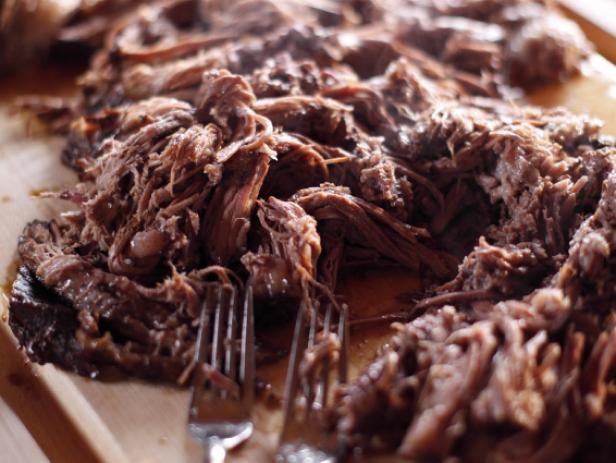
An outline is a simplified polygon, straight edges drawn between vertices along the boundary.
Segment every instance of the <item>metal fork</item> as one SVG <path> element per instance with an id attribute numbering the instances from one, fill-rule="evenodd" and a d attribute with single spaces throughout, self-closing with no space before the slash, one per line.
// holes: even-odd
<path id="1" fill-rule="evenodd" d="M 205 454 L 205 462 L 219 463 L 224 461 L 227 450 L 232 449 L 247 440 L 253 432 L 252 407 L 254 400 L 255 370 L 254 322 L 253 307 L 253 291 L 251 285 L 247 286 L 242 310 L 239 309 L 238 294 L 234 286 L 223 284 L 208 288 L 207 295 L 201 315 L 196 354 L 197 367 L 193 377 L 188 423 L 188 427 L 192 435 L 203 443 Z"/>
<path id="2" fill-rule="evenodd" d="M 286 381 L 283 411 L 283 427 L 281 432 L 277 458 L 277 462 L 294 463 L 304 462 L 319 463 L 332 463 L 337 461 L 340 449 L 336 433 L 326 427 L 328 407 L 327 406 L 331 388 L 330 382 L 331 372 L 330 360 L 327 356 L 323 357 L 315 382 L 301 377 L 301 362 L 306 354 L 315 354 L 319 348 L 319 343 L 327 342 L 333 326 L 332 317 L 334 310 L 331 304 L 327 304 L 325 311 L 322 330 L 318 334 L 319 306 L 307 311 L 305 306 L 301 307 L 297 316 Z M 347 380 L 348 348 L 348 330 L 347 309 L 344 305 L 338 313 L 337 338 L 340 343 L 338 366 L 336 374 L 338 384 L 344 384 Z M 303 410 L 298 411 L 295 405 L 303 401 Z M 306 320 L 308 311 L 310 321 Z"/>

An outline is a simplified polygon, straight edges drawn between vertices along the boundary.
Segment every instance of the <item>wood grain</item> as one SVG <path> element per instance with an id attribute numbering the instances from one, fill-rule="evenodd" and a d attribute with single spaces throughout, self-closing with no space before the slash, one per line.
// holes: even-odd
<path id="1" fill-rule="evenodd" d="M 200 449 L 188 436 L 186 430 L 187 392 L 170 387 L 134 381 L 103 383 L 65 373 L 50 365 L 42 367 L 28 363 L 17 349 L 5 323 L 0 323 L 0 395 L 4 402 L 25 425 L 44 453 L 53 462 L 166 462 L 183 463 L 200 461 Z M 47 200 L 36 200 L 31 197 L 31 190 L 70 184 L 75 176 L 60 164 L 58 154 L 62 144 L 60 140 L 25 131 L 23 123 L 6 111 L 6 100 L 0 103 L 0 209 L 3 218 L 0 222 L 0 282 L 6 277 L 12 261 L 17 236 L 25 223 L 30 219 L 48 217 L 58 210 L 58 204 Z M 540 90 L 530 97 L 533 102 L 549 106 L 563 104 L 576 111 L 585 111 L 607 120 L 606 131 L 616 135 L 616 71 L 603 60 L 596 58 L 587 66 L 586 75 L 567 84 Z M 375 307 L 382 311 L 392 310 L 396 303 L 395 297 L 399 292 L 417 289 L 417 281 L 406 274 L 357 274 L 353 281 L 343 280 L 341 286 L 353 311 L 376 316 Z M 279 426 L 280 414 L 262 403 L 256 411 L 259 432 L 246 448 L 233 455 L 232 461 L 271 461 L 275 438 L 272 432 Z M 385 326 L 375 331 L 357 330 L 353 332 L 353 372 L 357 371 L 373 358 L 375 350 L 392 335 L 390 329 Z M 275 392 L 281 394 L 285 360 L 260 370 L 260 375 L 272 384 Z M 40 86 L 46 76 L 36 76 L 15 82 L 21 92 L 33 91 L 32 87 Z M 16 92 L 4 85 L 0 91 L 0 99 Z M 61 78 L 54 82 L 57 91 L 65 91 L 67 87 Z M 24 381 L 11 382 L 14 372 L 23 375 Z M 14 421 L 14 416 L 5 417 L 0 407 L 1 419 Z"/>

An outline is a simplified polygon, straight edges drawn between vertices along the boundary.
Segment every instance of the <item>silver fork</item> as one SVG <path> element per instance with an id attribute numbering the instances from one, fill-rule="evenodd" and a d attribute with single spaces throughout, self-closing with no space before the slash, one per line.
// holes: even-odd
<path id="1" fill-rule="evenodd" d="M 252 409 L 254 400 L 255 364 L 253 293 L 251 285 L 247 286 L 243 303 L 240 311 L 237 291 L 233 286 L 220 284 L 214 287 L 209 287 L 200 319 L 200 327 L 197 342 L 196 358 L 197 366 L 193 378 L 188 421 L 188 427 L 192 435 L 203 443 L 205 454 L 205 462 L 219 463 L 224 461 L 227 452 L 247 440 L 253 432 Z"/>
<path id="2" fill-rule="evenodd" d="M 332 463 L 337 461 L 340 448 L 336 434 L 327 428 L 328 401 L 331 389 L 330 380 L 331 374 L 330 359 L 326 354 L 323 358 L 316 378 L 306 379 L 300 370 L 302 359 L 307 355 L 317 355 L 319 348 L 327 348 L 325 344 L 332 333 L 334 308 L 329 303 L 325 310 L 322 332 L 318 333 L 319 307 L 314 307 L 308 311 L 303 305 L 298 312 L 287 374 L 283 410 L 283 427 L 281 432 L 277 458 L 277 462 L 294 463 L 304 462 L 319 463 Z M 340 309 L 337 327 L 337 338 L 340 344 L 338 364 L 336 375 L 338 384 L 344 384 L 347 380 L 348 348 L 348 329 L 347 310 L 345 306 Z M 304 409 L 298 411 L 296 407 L 301 400 Z M 306 312 L 309 312 L 309 320 L 306 320 Z"/>

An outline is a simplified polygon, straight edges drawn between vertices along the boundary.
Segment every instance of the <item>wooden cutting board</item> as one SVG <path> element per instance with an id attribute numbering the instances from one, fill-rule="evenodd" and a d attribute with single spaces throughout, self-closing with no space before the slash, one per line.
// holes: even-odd
<path id="1" fill-rule="evenodd" d="M 77 462 L 143 463 L 166 462 L 182 463 L 200 461 L 200 449 L 187 434 L 185 425 L 188 392 L 170 387 L 134 381 L 103 383 L 63 372 L 51 365 L 32 365 L 17 349 L 7 324 L 6 298 L 5 294 L 1 299 L 0 351 L 0 461 L 16 461 L 18 450 L 29 462 L 45 461 L 45 457 L 35 445 L 28 454 L 24 446 L 32 445 L 31 435 L 49 460 L 66 463 Z M 75 181 L 74 174 L 60 164 L 59 155 L 63 140 L 44 136 L 33 125 L 9 112 L 8 104 L 14 96 L 26 93 L 67 93 L 72 87 L 64 72 L 53 71 L 24 76 L 0 84 L 0 282 L 7 281 L 13 272 L 16 240 L 23 227 L 30 219 L 48 217 L 59 209 L 57 202 L 33 198 L 32 192 L 47 188 L 57 188 Z M 587 112 L 605 120 L 605 133 L 616 134 L 616 67 L 596 55 L 585 68 L 585 75 L 566 84 L 540 90 L 530 97 L 534 103 L 547 106 L 563 105 L 577 112 Z M 409 275 L 382 274 L 363 274 L 341 282 L 342 292 L 346 294 L 352 312 L 375 315 L 393 310 L 396 294 L 417 288 L 417 282 Z M 271 461 L 280 416 L 275 408 L 260 404 L 257 411 L 258 433 L 245 448 L 233 456 L 233 461 Z M 354 330 L 353 335 L 352 371 L 356 372 L 372 359 L 376 348 L 392 334 L 386 326 L 375 330 Z M 260 370 L 260 374 L 280 395 L 286 364 L 285 360 Z M 8 427 L 25 443 L 17 450 L 2 444 L 7 437 L 1 433 Z M 4 423 L 17 422 L 17 416 L 28 430 Z"/>

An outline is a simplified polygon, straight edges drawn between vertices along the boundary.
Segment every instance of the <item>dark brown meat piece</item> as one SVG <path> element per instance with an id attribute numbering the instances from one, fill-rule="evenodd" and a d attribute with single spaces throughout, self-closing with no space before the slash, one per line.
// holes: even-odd
<path id="1" fill-rule="evenodd" d="M 257 215 L 259 220 L 260 236 L 258 248 L 253 252 L 246 253 L 242 258 L 242 263 L 249 271 L 251 280 L 257 290 L 256 297 L 273 299 L 280 298 L 298 298 L 306 296 L 310 293 L 310 285 L 316 285 L 317 261 L 321 253 L 321 240 L 317 230 L 315 219 L 296 203 L 279 200 L 271 196 L 267 201 L 260 201 Z"/>
<path id="2" fill-rule="evenodd" d="M 14 282 L 10 302 L 11 311 L 9 321 L 9 325 L 30 358 L 40 363 L 52 362 L 65 368 L 88 376 L 97 371 L 97 367 L 88 364 L 81 347 L 75 336 L 77 321 L 75 314 L 68 306 L 34 277 L 26 267 L 21 267 Z"/>
<path id="3" fill-rule="evenodd" d="M 106 0 L 77 13 L 72 26 L 63 33 L 64 40 L 98 41 L 97 24 L 109 31 L 103 49 L 97 53 L 90 71 L 80 80 L 84 91 L 83 105 L 85 110 L 99 109 L 106 104 L 117 105 L 126 99 L 138 99 L 156 95 L 174 96 L 189 99 L 195 94 L 203 70 L 225 67 L 238 74 L 248 74 L 261 67 L 270 59 L 279 60 L 288 55 L 295 60 L 311 59 L 323 68 L 347 63 L 363 78 L 382 74 L 391 62 L 402 57 L 409 59 L 431 76 L 445 80 L 469 93 L 494 96 L 512 94 L 505 83 L 527 86 L 565 78 L 579 71 L 579 62 L 589 54 L 589 45 L 574 24 L 553 14 L 542 2 L 478 0 L 467 0 L 450 5 L 446 2 L 396 0 L 313 4 L 298 2 L 275 2 L 260 0 L 222 2 L 215 8 L 210 3 L 201 26 L 206 26 L 206 31 L 190 29 L 196 23 L 190 20 L 191 2 L 185 0 L 159 1 L 147 6 L 135 7 L 116 21 L 100 21 L 110 11 L 119 11 L 108 4 L 117 3 L 126 4 L 121 0 Z M 330 24 L 368 24 L 366 31 L 346 29 L 341 33 L 321 26 L 324 13 Z"/>
<path id="4" fill-rule="evenodd" d="M 554 13 L 549 13 L 544 16 L 531 20 L 520 29 L 510 42 L 506 51 L 510 78 L 513 83 L 528 87 L 533 85 L 561 80 L 576 72 L 582 57 L 589 55 L 590 48 L 584 36 L 578 27 Z M 527 66 L 531 61 L 537 64 L 534 66 Z"/>
<path id="5" fill-rule="evenodd" d="M 35 222 L 30 225 L 20 241 L 19 250 L 28 269 L 23 269 L 12 294 L 11 324 L 20 327 L 24 340 L 36 338 L 37 334 L 30 331 L 32 323 L 49 322 L 44 330 L 57 331 L 59 341 L 69 347 L 62 353 L 55 343 L 42 343 L 32 349 L 41 361 L 53 361 L 94 377 L 106 365 L 116 366 L 128 374 L 167 381 L 177 381 L 192 359 L 192 347 L 196 335 L 190 321 L 196 317 L 198 303 L 195 290 L 179 277 L 153 289 L 142 287 L 127 279 L 97 269 L 76 254 L 62 252 L 61 231 L 55 224 Z M 184 308 L 177 313 L 170 304 L 173 294 L 183 302 Z M 54 321 L 48 318 L 50 313 L 57 313 L 62 317 Z M 187 295 L 192 294 L 192 308 Z M 48 294 L 49 300 L 44 300 L 44 294 Z"/>
<path id="6" fill-rule="evenodd" d="M 448 306 L 431 311 L 408 324 L 397 326 L 398 334 L 364 375 L 349 387 L 341 399 L 339 429 L 349 441 L 370 448 L 396 448 L 401 455 L 417 458 L 442 458 L 453 455 L 468 458 L 475 452 L 483 452 L 484 458 L 511 461 L 564 461 L 571 457 L 583 440 L 585 427 L 611 410 L 609 385 L 614 379 L 616 363 L 616 326 L 614 322 L 614 284 L 612 274 L 606 269 L 616 253 L 614 194 L 616 190 L 616 171 L 612 170 L 605 182 L 597 209 L 579 228 L 571 243 L 567 259 L 550 283 L 519 300 L 506 300 L 498 303 L 465 301 L 458 310 Z M 484 435 L 492 426 L 507 428 L 488 446 L 475 436 Z M 386 427 L 372 414 L 378 412 L 385 419 Z M 485 252 L 507 252 L 489 248 L 484 242 Z M 499 273 L 483 274 L 492 278 Z M 392 427 L 405 433 L 391 432 Z"/>
<path id="7" fill-rule="evenodd" d="M 378 207 L 350 195 L 348 190 L 329 184 L 325 184 L 318 187 L 299 191 L 291 198 L 320 222 L 330 220 L 339 221 L 349 228 L 345 236 L 349 239 L 365 248 L 373 248 L 381 255 L 411 270 L 418 269 L 422 266 L 430 269 L 437 275 L 441 277 L 448 275 L 453 269 L 454 262 L 447 254 L 429 249 L 422 241 L 429 238 L 428 233 L 424 230 L 410 226 L 397 220 Z"/>
<path id="8" fill-rule="evenodd" d="M 606 369 L 599 370 L 583 369 L 581 353 L 586 339 L 581 333 L 568 335 L 563 352 L 558 342 L 550 342 L 546 331 L 532 332 L 516 321 L 497 312 L 488 319 L 468 324 L 464 322 L 452 307 L 445 307 L 431 315 L 425 315 L 408 325 L 397 327 L 399 333 L 365 374 L 348 388 L 340 402 L 339 431 L 345 434 L 350 444 L 374 449 L 395 448 L 399 454 L 412 458 L 443 458 L 448 455 L 467 456 L 491 428 L 506 429 L 490 447 L 480 447 L 484 457 L 512 459 L 516 461 L 565 461 L 581 442 L 585 423 L 592 421 L 597 409 L 589 409 L 576 399 L 586 390 L 587 374 L 604 386 L 607 380 L 606 374 L 615 364 L 614 347 L 606 347 L 616 341 L 616 330 L 595 343 L 593 354 L 603 361 Z M 592 405 L 602 409 L 604 401 L 603 395 Z"/>

